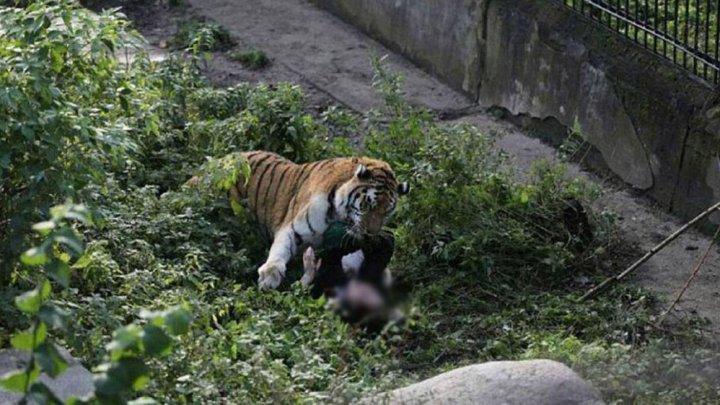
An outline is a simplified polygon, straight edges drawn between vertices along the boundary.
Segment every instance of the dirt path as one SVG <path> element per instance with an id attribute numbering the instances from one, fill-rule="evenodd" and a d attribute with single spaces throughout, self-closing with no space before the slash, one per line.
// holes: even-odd
<path id="1" fill-rule="evenodd" d="M 443 112 L 462 112 L 474 110 L 474 103 L 350 26 L 304 0 L 188 0 L 189 8 L 183 13 L 211 19 L 224 25 L 239 41 L 239 48 L 260 47 L 273 61 L 272 66 L 259 72 L 249 71 L 221 55 L 216 56 L 211 65 L 209 75 L 216 84 L 230 85 L 240 81 L 265 82 L 290 81 L 299 83 L 306 88 L 310 105 L 318 107 L 339 103 L 361 113 L 378 105 L 381 101 L 371 88 L 370 53 L 390 54 L 389 67 L 404 74 L 406 91 L 410 102 Z M 596 204 L 596 210 L 609 209 L 619 214 L 624 239 L 646 251 L 682 224 L 677 220 L 654 209 L 648 202 L 612 185 L 604 184 L 605 194 Z M 631 280 L 657 293 L 662 309 L 669 303 L 688 275 L 699 255 L 709 242 L 709 238 L 696 232 L 690 232 L 680 238 L 641 268 Z M 462 116 L 459 120 L 470 122 L 483 131 L 494 131 L 503 135 L 496 146 L 514 155 L 521 174 L 537 159 L 556 160 L 556 151 L 511 125 L 481 111 Z M 673 315 L 681 317 L 692 313 L 711 320 L 708 331 L 717 338 L 720 334 L 720 253 L 714 248 L 708 263 L 697 280 L 688 291 Z M 131 8 L 128 14 L 137 21 L 139 28 L 152 43 L 158 44 L 172 36 L 176 28 L 172 15 L 157 9 L 155 13 L 146 12 L 150 6 L 142 5 L 143 14 L 133 15 Z M 576 166 L 571 166 L 570 174 L 601 182 Z"/>

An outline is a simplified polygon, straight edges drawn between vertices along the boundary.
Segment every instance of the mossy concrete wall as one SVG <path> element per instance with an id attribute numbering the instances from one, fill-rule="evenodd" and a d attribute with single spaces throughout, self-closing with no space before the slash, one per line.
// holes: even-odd
<path id="1" fill-rule="evenodd" d="M 513 114 L 542 119 L 555 119 L 567 128 L 579 123 L 586 140 L 598 150 L 608 168 L 629 185 L 648 194 L 669 211 L 688 218 L 720 198 L 720 105 L 711 87 L 629 41 L 549 0 L 313 0 L 477 100 L 479 105 L 501 107 Z"/>

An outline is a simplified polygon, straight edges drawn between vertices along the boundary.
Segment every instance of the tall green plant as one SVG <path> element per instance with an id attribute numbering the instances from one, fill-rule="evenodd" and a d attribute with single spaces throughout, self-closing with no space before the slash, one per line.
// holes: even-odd
<path id="1" fill-rule="evenodd" d="M 29 352 L 30 356 L 24 369 L 8 373 L 0 377 L 0 386 L 4 389 L 22 394 L 24 403 L 62 403 L 43 382 L 38 379 L 41 372 L 55 378 L 62 374 L 69 366 L 49 336 L 50 329 L 65 330 L 68 315 L 50 299 L 53 281 L 62 288 L 68 288 L 70 282 L 71 262 L 84 254 L 84 244 L 69 222 L 75 220 L 89 226 L 93 223 L 85 206 L 66 204 L 51 208 L 51 219 L 34 225 L 34 230 L 44 237 L 43 243 L 24 252 L 21 258 L 24 265 L 43 268 L 35 288 L 18 296 L 15 301 L 17 308 L 31 318 L 31 328 L 17 334 L 10 340 L 14 348 Z M 191 318 L 187 305 L 181 305 L 162 312 L 143 311 L 140 315 L 145 320 L 144 324 L 131 324 L 116 331 L 108 347 L 107 362 L 99 366 L 95 381 L 95 391 L 91 396 L 82 400 L 71 398 L 67 403 L 124 403 L 149 382 L 149 370 L 143 358 L 170 354 L 173 342 L 171 337 L 187 333 Z"/>
<path id="2" fill-rule="evenodd" d="M 34 1 L 24 8 L 0 8 L 0 129 L 0 241 L 0 284 L 8 279 L 9 268 L 17 255 L 26 245 L 29 226 L 43 215 L 51 205 L 66 197 L 77 196 L 87 184 L 102 180 L 108 166 L 125 164 L 127 152 L 137 147 L 132 135 L 158 131 L 158 125 L 147 103 L 134 102 L 146 89 L 138 86 L 138 79 L 124 62 L 130 58 L 143 59 L 136 48 L 139 37 L 128 29 L 129 22 L 113 10 L 96 15 L 83 8 L 74 0 Z"/>

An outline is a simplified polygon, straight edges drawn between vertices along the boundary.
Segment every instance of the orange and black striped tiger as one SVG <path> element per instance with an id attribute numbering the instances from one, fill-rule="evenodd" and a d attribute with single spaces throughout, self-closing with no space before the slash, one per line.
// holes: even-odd
<path id="1" fill-rule="evenodd" d="M 394 211 L 399 195 L 405 195 L 409 190 L 408 183 L 398 183 L 390 165 L 385 162 L 364 157 L 336 158 L 298 165 L 274 153 L 263 151 L 241 153 L 251 168 L 249 179 L 241 176 L 231 190 L 231 195 L 234 200 L 246 199 L 250 210 L 256 217 L 262 230 L 273 240 L 267 260 L 259 269 L 259 286 L 263 289 L 275 289 L 285 275 L 286 263 L 307 246 L 319 247 L 324 232 L 332 221 L 346 221 L 350 227 L 349 233 L 356 237 L 379 233 L 388 216 Z"/>

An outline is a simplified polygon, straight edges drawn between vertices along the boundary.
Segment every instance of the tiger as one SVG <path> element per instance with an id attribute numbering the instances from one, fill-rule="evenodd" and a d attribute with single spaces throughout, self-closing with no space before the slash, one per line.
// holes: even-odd
<path id="1" fill-rule="evenodd" d="M 321 160 L 303 164 L 297 164 L 275 153 L 264 151 L 252 151 L 239 153 L 250 169 L 249 175 L 241 175 L 230 189 L 230 197 L 237 203 L 246 200 L 246 205 L 257 221 L 262 233 L 272 241 L 266 261 L 258 268 L 258 287 L 263 290 L 277 289 L 285 276 L 287 263 L 306 247 L 319 247 L 322 242 L 322 236 L 329 224 L 335 221 L 347 222 L 350 237 L 358 238 L 379 233 L 389 217 L 395 211 L 399 196 L 409 193 L 408 182 L 398 182 L 390 165 L 383 161 L 365 157 L 346 157 Z"/>

